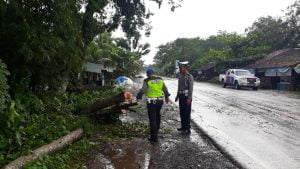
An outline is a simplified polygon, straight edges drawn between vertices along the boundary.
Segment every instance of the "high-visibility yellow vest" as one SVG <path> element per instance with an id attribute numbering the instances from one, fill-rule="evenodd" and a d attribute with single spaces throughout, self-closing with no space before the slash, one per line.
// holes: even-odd
<path id="1" fill-rule="evenodd" d="M 147 89 L 146 96 L 149 98 L 157 98 L 162 97 L 164 96 L 163 87 L 164 83 L 162 79 L 160 78 L 157 78 L 153 79 L 146 81 L 147 85 Z"/>

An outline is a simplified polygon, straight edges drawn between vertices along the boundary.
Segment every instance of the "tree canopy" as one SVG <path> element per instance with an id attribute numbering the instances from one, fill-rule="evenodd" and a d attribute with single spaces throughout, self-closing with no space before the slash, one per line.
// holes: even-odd
<path id="1" fill-rule="evenodd" d="M 149 46 L 140 46 L 139 41 L 142 30 L 149 36 L 151 26 L 147 23 L 147 19 L 153 14 L 147 8 L 144 1 L 140 0 L 71 0 L 63 1 L 55 0 L 51 1 L 45 0 L 34 1 L 18 0 L 5 0 L 0 2 L 0 55 L 7 68 L 10 73 L 9 80 L 10 89 L 12 94 L 28 90 L 34 91 L 47 89 L 55 91 L 61 86 L 61 82 L 75 76 L 82 68 L 83 62 L 92 56 L 86 56 L 88 50 L 95 48 L 96 37 L 106 32 L 110 32 L 120 27 L 125 33 L 127 39 L 131 39 L 131 43 L 134 47 L 138 53 L 145 54 L 149 52 Z M 97 50 L 98 54 L 107 56 L 118 57 L 111 54 L 111 44 L 106 44 L 102 43 L 103 47 L 98 43 Z M 171 4 L 171 9 L 175 9 L 179 4 L 181 0 L 165 0 Z M 148 0 L 161 4 L 163 0 Z M 127 61 L 132 61 L 128 58 Z"/>

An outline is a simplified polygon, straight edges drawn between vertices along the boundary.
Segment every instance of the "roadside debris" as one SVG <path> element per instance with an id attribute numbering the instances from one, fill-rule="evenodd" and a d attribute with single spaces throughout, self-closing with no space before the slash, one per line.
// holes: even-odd
<path id="1" fill-rule="evenodd" d="M 114 86 L 122 88 L 129 92 L 133 93 L 137 91 L 139 89 L 140 85 L 140 84 L 135 82 L 131 79 L 129 77 L 123 76 L 119 76 L 119 77 L 115 79 L 116 85 Z"/>
<path id="2" fill-rule="evenodd" d="M 55 140 L 48 144 L 40 147 L 32 152 L 32 153 L 28 155 L 22 156 L 11 162 L 5 166 L 4 165 L 3 169 L 17 169 L 21 168 L 26 164 L 29 162 L 34 160 L 43 156 L 62 149 L 63 148 L 81 138 L 84 132 L 82 128 L 79 128 L 62 137 L 56 140 Z"/>
<path id="3" fill-rule="evenodd" d="M 96 100 L 95 102 L 89 105 L 84 108 L 77 110 L 77 113 L 82 114 L 84 114 L 96 119 L 102 119 L 102 121 L 106 121 L 117 120 L 119 115 L 126 111 L 126 110 L 133 111 L 130 107 L 138 105 L 138 103 L 137 102 L 133 100 L 133 94 L 130 92 L 123 92 L 116 95 L 109 97 L 110 98 L 100 99 Z"/>

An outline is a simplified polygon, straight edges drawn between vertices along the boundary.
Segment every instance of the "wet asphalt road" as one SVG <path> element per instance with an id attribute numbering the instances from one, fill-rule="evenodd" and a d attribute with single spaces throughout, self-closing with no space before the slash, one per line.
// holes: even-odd
<path id="1" fill-rule="evenodd" d="M 247 89 L 237 90 L 230 88 L 222 88 L 221 86 L 212 84 L 195 82 L 194 88 L 192 120 L 200 127 L 215 141 L 246 168 L 250 168 L 259 169 L 263 168 L 268 169 L 300 169 L 300 97 L 288 92 L 280 92 L 272 90 L 261 90 L 255 91 Z M 177 88 L 177 79 L 167 79 L 166 77 L 165 82 L 169 90 L 172 94 L 171 98 L 174 99 Z"/>

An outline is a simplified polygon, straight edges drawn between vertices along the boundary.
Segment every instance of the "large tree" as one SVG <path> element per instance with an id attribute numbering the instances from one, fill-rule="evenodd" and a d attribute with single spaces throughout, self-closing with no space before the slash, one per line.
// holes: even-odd
<path id="1" fill-rule="evenodd" d="M 128 38 L 135 38 L 137 41 L 141 36 L 140 34 L 141 30 L 145 30 L 145 34 L 148 35 L 151 27 L 146 20 L 153 14 L 146 6 L 144 0 L 80 0 L 79 3 L 84 8 L 83 17 L 83 23 L 82 28 L 83 32 L 83 36 L 86 44 L 88 44 L 96 35 L 105 30 L 110 32 L 120 26 L 123 30 Z M 177 7 L 179 7 L 182 0 L 148 0 L 148 2 L 151 1 L 158 3 L 159 7 L 164 1 L 168 1 L 171 6 L 172 11 Z"/>
<path id="2" fill-rule="evenodd" d="M 82 61 L 81 46 L 82 39 L 80 35 L 79 17 L 76 6 L 71 4 L 77 1 L 20 1 L 10 0 L 0 2 L 1 9 L 0 52 L 0 56 L 7 65 L 11 75 L 9 78 L 11 89 L 17 92 L 30 89 L 34 90 L 43 89 L 47 87 L 55 89 L 60 85 L 60 81 L 70 73 L 79 69 Z"/>
<path id="3" fill-rule="evenodd" d="M 11 93 L 16 93 L 28 90 L 38 90 L 43 91 L 46 89 L 54 91 L 61 86 L 62 82 L 67 80 L 71 76 L 76 74 L 81 68 L 87 48 L 96 36 L 104 32 L 109 32 L 114 30 L 121 26 L 128 39 L 133 39 L 134 44 L 138 45 L 138 39 L 141 37 L 140 32 L 144 29 L 149 35 L 149 27 L 146 20 L 153 14 L 146 9 L 144 1 L 140 0 L 69 0 L 65 1 L 53 0 L 52 1 L 46 0 L 33 1 L 21 0 L 5 0 L 0 2 L 0 56 L 6 64 L 11 75 L 9 78 Z M 173 8 L 178 7 L 177 0 L 164 0 L 171 3 Z M 163 0 L 149 0 L 161 4 Z"/>
<path id="4" fill-rule="evenodd" d="M 300 47 L 300 0 L 296 0 L 295 3 L 288 7 L 286 14 L 286 21 L 288 25 L 289 29 L 289 42 L 288 46 L 293 47 Z"/>
<path id="5" fill-rule="evenodd" d="M 205 57 L 207 52 L 211 51 L 211 49 L 220 50 L 224 49 L 226 46 L 225 42 L 221 40 L 222 39 L 215 36 L 212 36 L 207 39 L 195 38 L 181 38 L 163 45 L 158 46 L 158 51 L 154 58 L 154 60 L 157 66 L 161 71 L 162 73 L 167 72 L 165 73 L 170 74 L 174 73 L 175 69 L 175 62 L 176 60 L 185 61 L 189 61 L 192 65 L 195 64 L 199 67 L 199 62 L 198 64 L 195 62 L 201 58 Z M 203 63 L 201 60 L 201 64 Z"/>
<path id="6" fill-rule="evenodd" d="M 142 62 L 140 60 L 141 56 L 146 53 L 149 49 L 147 44 L 143 45 L 139 45 L 139 47 L 135 50 L 131 48 L 127 40 L 120 38 L 115 39 L 111 37 L 108 31 L 97 36 L 90 44 L 86 52 L 86 60 L 91 62 L 103 64 L 107 66 L 112 66 L 116 67 L 116 73 L 120 75 L 121 74 L 131 76 L 139 72 L 142 66 Z"/>

